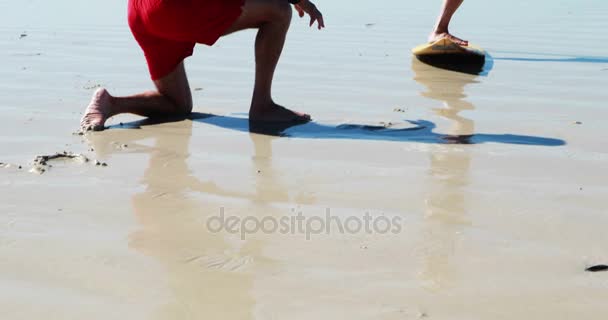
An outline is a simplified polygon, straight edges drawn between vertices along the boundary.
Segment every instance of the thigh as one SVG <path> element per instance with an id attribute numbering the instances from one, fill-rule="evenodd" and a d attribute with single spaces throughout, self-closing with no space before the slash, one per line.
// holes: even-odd
<path id="1" fill-rule="evenodd" d="M 237 31 L 254 28 L 258 28 L 263 24 L 267 22 L 283 18 L 291 18 L 291 6 L 287 0 L 245 0 L 245 3 L 242 9 L 242 13 L 232 26 L 225 31 L 224 35 L 228 35 Z"/>
<path id="2" fill-rule="evenodd" d="M 162 25 L 162 21 L 157 20 L 151 21 L 147 18 L 150 14 L 151 9 L 147 8 L 143 9 L 136 6 L 139 2 L 132 0 L 129 3 L 129 26 L 134 37 L 143 51 L 146 59 L 152 80 L 157 80 L 163 78 L 176 69 L 177 66 L 186 58 L 192 55 L 195 44 L 195 41 L 184 39 L 178 36 L 174 37 L 168 37 L 152 32 L 157 28 Z"/>

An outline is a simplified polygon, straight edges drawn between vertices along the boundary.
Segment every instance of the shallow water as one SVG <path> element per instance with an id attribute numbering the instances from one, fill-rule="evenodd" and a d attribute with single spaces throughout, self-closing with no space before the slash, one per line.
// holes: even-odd
<path id="1" fill-rule="evenodd" d="M 24 166 L 0 169 L 0 306 L 7 319 L 90 319 L 119 317 L 132 319 L 269 318 L 317 318 L 406 319 L 426 316 L 439 319 L 594 319 L 608 311 L 605 302 L 608 280 L 605 275 L 584 273 L 586 266 L 608 262 L 606 232 L 608 145 L 604 143 L 608 68 L 608 46 L 598 31 L 606 28 L 606 1 L 466 2 L 454 20 L 453 31 L 488 50 L 493 66 L 485 75 L 477 76 L 436 69 L 411 58 L 409 49 L 425 40 L 440 3 L 388 1 L 377 7 L 363 1 L 318 1 L 328 21 L 324 32 L 306 29 L 306 22 L 295 19 L 277 76 L 274 95 L 279 102 L 313 114 L 315 123 L 252 134 L 245 119 L 253 78 L 252 31 L 222 39 L 215 48 L 200 47 L 187 64 L 195 99 L 196 116 L 191 120 L 149 125 L 130 115 L 111 120 L 112 130 L 83 137 L 71 135 L 95 86 L 102 85 L 119 96 L 151 88 L 143 58 L 125 23 L 125 1 L 84 2 L 32 0 L 20 3 L 0 2 L 0 108 L 4 113 L 0 127 L 0 162 Z M 328 208 L 339 217 L 360 217 L 367 212 L 404 219 L 404 231 L 396 235 L 340 234 L 320 235 L 309 242 L 301 235 L 255 234 L 242 241 L 238 235 L 209 232 L 205 222 L 221 210 L 238 217 L 282 217 L 299 211 L 308 216 L 323 216 Z M 108 163 L 108 168 L 61 161 L 42 176 L 26 172 L 34 156 L 64 150 L 74 151 Z"/>

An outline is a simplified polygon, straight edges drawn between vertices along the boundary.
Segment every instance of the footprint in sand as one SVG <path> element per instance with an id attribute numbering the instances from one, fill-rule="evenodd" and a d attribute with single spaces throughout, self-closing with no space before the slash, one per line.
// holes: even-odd
<path id="1" fill-rule="evenodd" d="M 233 254 L 218 254 L 216 255 L 212 255 L 198 256 L 191 258 L 186 261 L 189 263 L 195 263 L 199 264 L 207 269 L 222 271 L 233 272 L 241 272 L 246 270 L 248 266 L 252 264 L 254 260 L 252 256 L 240 256 Z"/>

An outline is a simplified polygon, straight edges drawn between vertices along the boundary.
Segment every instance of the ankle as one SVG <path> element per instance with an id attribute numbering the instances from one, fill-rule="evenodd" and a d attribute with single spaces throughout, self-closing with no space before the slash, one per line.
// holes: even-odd
<path id="1" fill-rule="evenodd" d="M 254 96 L 251 103 L 250 109 L 253 110 L 264 110 L 272 108 L 273 104 L 274 106 L 275 104 L 273 100 L 270 96 L 264 96 L 258 97 Z"/>
<path id="2" fill-rule="evenodd" d="M 107 103 L 106 114 L 105 116 L 108 118 L 112 117 L 118 114 L 118 113 L 116 110 L 116 98 L 108 93 L 106 98 Z"/>
<path id="3" fill-rule="evenodd" d="M 449 32 L 449 30 L 448 25 L 440 24 L 438 26 L 437 24 L 433 30 L 432 34 L 437 35 L 444 34 L 448 34 Z"/>

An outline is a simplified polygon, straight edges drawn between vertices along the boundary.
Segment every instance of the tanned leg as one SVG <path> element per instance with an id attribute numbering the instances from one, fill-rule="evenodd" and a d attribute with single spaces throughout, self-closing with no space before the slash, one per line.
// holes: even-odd
<path id="1" fill-rule="evenodd" d="M 458 9 L 460 7 L 464 0 L 444 0 L 441 12 L 435 25 L 434 29 L 429 36 L 429 42 L 433 42 L 438 40 L 442 38 L 448 38 L 454 41 L 460 45 L 468 45 L 468 41 L 461 39 L 450 34 L 449 29 L 449 25 L 453 15 Z"/>
<path id="2" fill-rule="evenodd" d="M 240 30 L 254 28 L 258 29 L 255 46 L 256 69 L 254 90 L 249 114 L 250 120 L 265 122 L 303 122 L 310 121 L 310 116 L 287 109 L 275 103 L 272 98 L 272 84 L 275 70 L 282 52 L 292 16 L 292 6 L 285 0 L 247 0 L 243 9 L 243 13 L 225 34 L 229 34 Z"/>
<path id="3" fill-rule="evenodd" d="M 80 125 L 82 131 L 99 131 L 104 129 L 106 120 L 113 116 L 124 113 L 129 113 L 147 117 L 180 116 L 186 116 L 191 113 L 192 107 L 192 98 L 185 70 L 183 63 L 180 63 L 171 73 L 164 77 L 154 81 L 157 91 L 150 91 L 127 97 L 114 97 L 105 89 L 101 88 L 95 92 L 89 105 L 86 109 Z"/>

